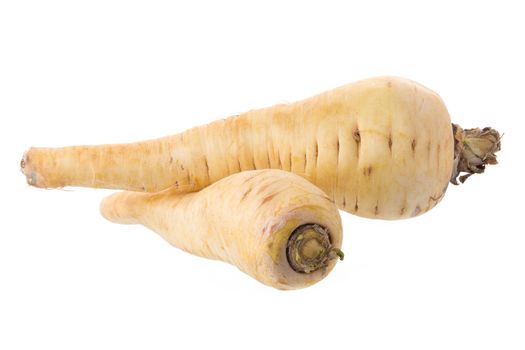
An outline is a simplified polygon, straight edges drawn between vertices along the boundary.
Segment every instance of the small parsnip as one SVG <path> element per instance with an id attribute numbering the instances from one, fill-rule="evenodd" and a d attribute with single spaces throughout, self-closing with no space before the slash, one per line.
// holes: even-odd
<path id="1" fill-rule="evenodd" d="M 340 249 L 342 241 L 341 221 L 337 207 L 320 189 L 299 176 L 281 170 L 259 170 L 239 173 L 227 177 L 198 192 L 187 194 L 180 194 L 173 188 L 157 193 L 122 192 L 111 195 L 101 203 L 101 212 L 109 221 L 128 224 L 141 224 L 153 230 L 174 246 L 198 256 L 225 261 L 236 266 L 262 283 L 280 289 L 295 289 L 309 286 L 324 278 L 333 268 L 338 257 L 343 258 Z"/>

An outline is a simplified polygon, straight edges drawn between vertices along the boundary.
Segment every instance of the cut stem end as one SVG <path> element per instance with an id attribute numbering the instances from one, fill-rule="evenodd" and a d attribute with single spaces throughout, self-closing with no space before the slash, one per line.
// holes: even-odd
<path id="1" fill-rule="evenodd" d="M 462 129 L 458 124 L 452 124 L 454 140 L 454 166 L 452 175 L 450 181 L 453 184 L 458 185 L 458 178 L 461 183 L 465 182 L 467 178 L 476 173 L 483 173 L 487 164 L 493 165 L 497 163 L 496 154 L 501 148 L 501 139 L 502 135 L 495 129 L 488 127 L 481 129 L 477 128 L 471 129 Z M 466 174 L 460 176 L 461 172 Z"/>
<path id="2" fill-rule="evenodd" d="M 340 249 L 332 247 L 328 229 L 317 224 L 305 224 L 295 229 L 292 233 L 290 237 L 286 248 L 288 261 L 293 270 L 300 273 L 310 273 L 326 266 L 330 260 L 338 257 L 343 260 L 344 255 Z"/>

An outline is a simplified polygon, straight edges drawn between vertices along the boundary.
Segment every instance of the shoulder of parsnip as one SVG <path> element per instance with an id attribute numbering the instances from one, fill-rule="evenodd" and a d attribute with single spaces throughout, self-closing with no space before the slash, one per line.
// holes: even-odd
<path id="1" fill-rule="evenodd" d="M 435 92 L 413 81 L 397 77 L 378 77 L 355 82 L 298 102 L 249 111 L 240 115 L 221 120 L 174 135 L 154 140 L 125 144 L 55 148 L 30 148 L 22 159 L 22 169 L 30 185 L 45 188 L 72 186 L 99 187 L 151 192 L 170 188 L 179 193 L 197 191 L 229 175 L 246 170 L 272 168 L 290 171 L 303 177 L 323 189 L 339 208 L 351 213 L 370 218 L 395 219 L 412 217 L 430 210 L 441 200 L 450 181 L 457 183 L 456 178 L 463 172 L 462 182 L 470 174 L 483 172 L 485 165 L 496 163 L 495 153 L 500 147 L 500 135 L 492 128 L 464 130 L 458 127 L 453 128 L 446 106 Z"/>
<path id="2" fill-rule="evenodd" d="M 340 249 L 342 241 L 342 228 L 338 209 L 326 194 L 303 178 L 288 172 L 277 170 L 260 170 L 238 173 L 224 178 L 197 193 L 181 194 L 172 188 L 158 193 L 119 192 L 101 201 L 101 211 L 104 217 L 116 223 L 141 224 L 153 230 L 174 246 L 199 256 L 228 262 L 263 283 L 279 289 L 294 289 L 310 286 L 325 277 L 334 266 L 338 256 L 342 257 Z"/>

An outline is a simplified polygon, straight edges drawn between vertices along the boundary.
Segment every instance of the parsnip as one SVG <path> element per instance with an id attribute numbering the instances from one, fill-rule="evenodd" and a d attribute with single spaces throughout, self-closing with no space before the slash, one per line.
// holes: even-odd
<path id="1" fill-rule="evenodd" d="M 407 218 L 423 213 L 436 205 L 444 195 L 449 180 L 455 183 L 460 172 L 474 173 L 483 172 L 485 164 L 495 163 L 495 153 L 500 147 L 499 134 L 493 128 L 464 130 L 458 127 L 454 135 L 448 112 L 441 98 L 434 92 L 413 81 L 395 77 L 378 77 L 343 86 L 302 101 L 255 110 L 164 138 L 130 144 L 28 149 L 22 161 L 22 169 L 30 185 L 46 188 L 69 186 L 101 187 L 153 192 L 173 187 L 173 191 L 181 193 L 199 190 L 224 177 L 245 170 L 271 168 L 287 170 L 304 177 L 321 188 L 343 210 L 366 217 L 389 219 Z"/>
<path id="2" fill-rule="evenodd" d="M 101 212 L 108 220 L 119 223 L 142 224 L 158 233 L 171 244 L 183 250 L 199 256 L 226 261 L 265 284 L 280 289 L 302 288 L 314 284 L 326 276 L 334 266 L 340 251 L 342 236 L 341 220 L 337 208 L 322 191 L 301 177 L 288 172 L 277 170 L 259 170 L 239 173 L 225 178 L 198 192 L 187 194 L 178 194 L 176 190 L 170 189 L 157 193 L 122 192 L 110 196 L 101 202 Z"/>

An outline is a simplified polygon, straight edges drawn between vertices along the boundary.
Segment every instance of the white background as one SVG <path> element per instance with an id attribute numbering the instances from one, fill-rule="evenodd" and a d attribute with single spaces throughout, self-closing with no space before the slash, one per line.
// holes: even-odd
<path id="1" fill-rule="evenodd" d="M 2 1 L 0 7 L 0 78 L 1 154 L 0 305 L 0 349 L 285 349 L 525 349 L 525 238 L 523 232 L 523 142 L 525 77 L 524 14 L 517 1 L 473 2 L 372 1 L 344 2 L 228 1 Z M 260 284 L 231 266 L 182 253 L 143 227 L 113 225 L 99 216 L 98 203 L 109 190 L 40 190 L 28 187 L 18 168 L 23 151 L 30 146 L 56 146 L 134 141 L 170 134 L 253 108 L 301 99 L 358 79 L 385 74 L 405 76 L 432 88 L 442 96 L 455 122 L 467 127 L 490 125 L 505 132 L 498 164 L 459 187 L 450 187 L 443 201 L 430 212 L 416 219 L 392 222 L 368 220 L 342 213 L 345 228 L 344 249 L 346 257 L 323 282 L 303 290 L 282 293 Z"/>

